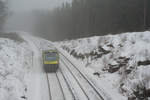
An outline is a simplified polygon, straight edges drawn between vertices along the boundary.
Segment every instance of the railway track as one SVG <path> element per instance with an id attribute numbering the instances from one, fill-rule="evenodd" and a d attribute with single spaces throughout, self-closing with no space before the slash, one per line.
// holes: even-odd
<path id="1" fill-rule="evenodd" d="M 59 70 L 55 73 L 47 73 L 46 75 L 48 83 L 49 92 L 50 100 L 109 100 L 104 98 L 103 97 L 100 93 L 98 89 L 79 69 L 64 55 L 60 52 L 59 51 L 60 55 L 60 66 Z"/>
<path id="2" fill-rule="evenodd" d="M 69 90 L 72 96 L 72 98 L 70 99 L 65 98 L 65 100 L 110 100 L 112 99 L 102 97 L 106 95 L 101 95 L 101 90 L 98 88 L 97 87 L 84 73 L 80 71 L 80 69 L 73 64 L 66 56 L 57 49 L 59 51 L 60 57 L 60 66 L 59 71 L 65 82 L 66 83 Z M 62 90 L 64 93 L 63 89 Z"/>
<path id="3" fill-rule="evenodd" d="M 48 85 L 49 95 L 50 100 L 52 100 L 51 92 L 50 89 L 50 85 L 48 77 L 48 74 L 46 74 L 47 81 Z"/>
<path id="4" fill-rule="evenodd" d="M 60 60 L 65 66 L 61 69 L 65 68 L 64 69 L 68 70 L 73 77 L 76 81 L 80 87 L 87 98 L 87 100 L 104 100 L 104 99 L 99 92 L 100 91 L 98 91 L 94 88 L 97 88 L 91 84 L 91 82 L 79 71 L 81 70 L 78 70 L 74 67 L 76 66 L 74 66 L 63 58 L 61 58 Z"/>
<path id="5" fill-rule="evenodd" d="M 55 73 L 50 73 L 45 75 L 47 75 L 47 79 L 48 83 L 49 91 L 50 100 L 104 100 L 97 92 L 97 91 L 93 89 L 93 86 L 89 83 L 87 79 L 83 77 L 83 75 L 73 69 L 71 69 L 71 65 L 67 63 L 64 59 L 60 59 L 60 69 Z"/>
<path id="6" fill-rule="evenodd" d="M 46 74 L 48 83 L 49 91 L 50 100 L 66 100 L 63 93 L 62 87 L 60 83 L 60 81 L 58 77 L 57 73 L 47 73 L 47 76 Z"/>
<path id="7" fill-rule="evenodd" d="M 52 100 L 109 100 L 111 99 L 106 99 L 101 95 L 100 91 L 92 81 L 77 67 L 64 55 L 62 54 L 64 53 L 59 52 L 60 54 L 60 66 L 59 70 L 55 73 L 47 73 L 46 76 L 48 85 L 49 95 L 49 99 Z M 40 52 L 41 48 L 35 43 L 34 43 L 39 50 Z"/>
<path id="8" fill-rule="evenodd" d="M 64 74 L 63 74 L 61 69 L 59 69 L 57 73 L 59 79 L 61 80 L 60 84 L 62 87 L 63 93 L 64 91 L 65 100 L 78 100 L 78 99 L 73 90 L 72 87 L 70 87 L 69 83 Z"/>
<path id="9" fill-rule="evenodd" d="M 103 91 L 99 88 L 97 86 L 93 81 L 94 80 L 92 80 L 75 65 L 61 52 L 57 49 L 59 52 L 61 57 L 60 57 L 62 62 L 65 63 L 66 63 L 66 67 L 67 67 L 69 71 L 70 69 L 70 73 L 71 71 L 73 76 L 74 75 L 76 78 L 78 82 L 79 80 L 80 84 L 83 84 L 82 82 L 84 81 L 85 84 L 82 86 L 84 87 L 89 86 L 89 84 L 92 89 L 92 91 L 96 91 L 92 93 L 96 94 L 95 95 L 95 97 L 100 97 L 99 98 L 98 100 L 111 100 L 111 96 L 110 98 L 107 94 L 103 93 Z M 89 95 L 88 96 L 90 95 L 89 92 L 90 91 L 86 89 L 88 88 L 83 89 L 87 92 L 85 93 Z M 96 98 L 93 99 L 93 97 L 89 97 L 91 100 L 97 100 L 97 98 L 95 99 Z M 83 86 L 85 85 L 86 83 L 86 86 Z M 90 92 L 91 94 L 91 91 Z"/>
<path id="10" fill-rule="evenodd" d="M 80 100 L 78 99 L 77 98 L 73 92 L 72 88 L 70 87 L 68 81 L 65 77 L 60 68 L 56 73 L 48 73 L 46 74 L 47 80 L 49 91 L 49 96 L 50 100 Z"/>

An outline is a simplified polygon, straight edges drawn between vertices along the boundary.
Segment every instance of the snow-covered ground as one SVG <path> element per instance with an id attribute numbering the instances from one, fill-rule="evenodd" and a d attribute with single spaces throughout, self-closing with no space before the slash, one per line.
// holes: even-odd
<path id="1" fill-rule="evenodd" d="M 29 75 L 30 82 L 28 82 L 28 86 L 29 90 L 28 93 L 28 97 L 29 99 L 27 100 L 50 100 L 49 95 L 49 90 L 47 81 L 46 74 L 43 68 L 42 59 L 42 54 L 40 49 L 40 45 L 39 47 L 37 40 L 40 42 L 42 42 L 42 40 L 30 35 L 28 34 L 30 33 L 22 32 L 18 32 L 23 39 L 29 44 L 30 48 L 33 52 L 32 56 L 33 62 L 31 70 L 31 73 L 27 74 Z"/>
<path id="2" fill-rule="evenodd" d="M 32 50 L 30 49 L 28 44 L 24 41 L 20 39 L 21 40 L 17 40 L 11 37 L 11 34 L 9 39 L 8 37 L 10 36 L 1 36 L 0 34 L 0 100 L 27 100 L 27 93 L 28 89 L 27 85 L 30 80 L 29 81 L 28 73 L 30 73 L 30 70 L 32 66 Z"/>
<path id="3" fill-rule="evenodd" d="M 49 90 L 46 75 L 45 71 L 43 70 L 42 63 L 42 56 L 41 49 L 39 48 L 44 48 L 43 44 L 41 45 L 37 43 L 47 43 L 43 40 L 45 39 L 40 39 L 32 36 L 28 33 L 22 32 L 14 32 L 12 33 L 2 34 L 0 33 L 0 80 L 0 100 L 49 100 Z"/>
<path id="4" fill-rule="evenodd" d="M 150 96 L 150 42 L 150 32 L 146 31 L 148 32 L 142 32 L 126 33 L 118 35 L 98 36 L 93 37 L 67 41 L 57 42 L 55 44 L 66 56 L 72 60 L 72 62 L 76 63 L 88 76 L 101 89 L 105 92 L 114 100 L 146 100 L 147 97 Z"/>
<path id="5" fill-rule="evenodd" d="M 150 44 L 150 32 L 137 32 L 133 33 L 126 33 L 118 35 L 98 36 L 93 37 L 74 40 L 58 42 L 54 43 L 55 47 L 60 51 L 75 65 L 84 73 L 97 88 L 105 98 L 112 98 L 108 100 L 147 100 L 143 99 L 150 95 Z M 42 67 L 42 55 L 41 51 L 48 49 L 53 48 L 52 42 L 36 37 L 28 35 L 22 35 L 29 33 L 22 32 L 18 32 L 22 38 L 17 37 L 12 35 L 0 35 L 0 96 L 0 100 L 49 100 L 49 92 L 47 83 L 46 74 Z"/>

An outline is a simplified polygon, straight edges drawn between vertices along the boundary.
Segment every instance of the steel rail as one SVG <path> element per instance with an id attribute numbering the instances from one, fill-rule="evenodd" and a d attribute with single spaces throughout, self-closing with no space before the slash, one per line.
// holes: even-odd
<path id="1" fill-rule="evenodd" d="M 92 87 L 102 100 L 105 100 L 99 92 L 99 91 L 95 85 L 87 78 L 88 77 L 84 75 L 72 62 L 63 54 L 59 51 L 59 52 L 64 58 L 65 59 L 79 72 L 90 85 Z"/>
<path id="2" fill-rule="evenodd" d="M 49 94 L 50 100 L 52 100 L 52 98 L 50 88 L 50 83 L 48 78 L 48 74 L 46 72 L 46 76 L 48 85 Z"/>
<path id="3" fill-rule="evenodd" d="M 67 64 L 63 61 L 61 59 L 62 62 L 71 74 L 74 78 L 83 92 L 87 98 L 89 100 L 91 99 L 89 97 L 83 88 L 80 83 L 72 72 L 67 66 Z"/>
<path id="4" fill-rule="evenodd" d="M 64 74 L 61 69 L 59 69 L 61 74 L 62 74 L 62 76 L 64 79 L 69 89 L 69 90 L 71 93 L 74 99 L 75 100 L 79 100 L 75 93 L 73 93 L 73 89 L 72 88 L 69 84 L 69 83 L 66 78 Z"/>
<path id="5" fill-rule="evenodd" d="M 59 85 L 61 89 L 64 99 L 65 100 L 66 100 L 63 90 L 61 83 L 57 74 L 56 72 L 56 76 L 59 83 Z"/>

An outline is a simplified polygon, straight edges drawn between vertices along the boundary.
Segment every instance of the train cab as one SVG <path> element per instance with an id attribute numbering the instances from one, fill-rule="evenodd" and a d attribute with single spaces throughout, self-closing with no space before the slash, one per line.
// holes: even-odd
<path id="1" fill-rule="evenodd" d="M 42 52 L 43 58 L 43 65 L 45 72 L 49 73 L 53 73 L 56 72 L 59 67 L 59 55 L 57 50 L 47 50 Z"/>

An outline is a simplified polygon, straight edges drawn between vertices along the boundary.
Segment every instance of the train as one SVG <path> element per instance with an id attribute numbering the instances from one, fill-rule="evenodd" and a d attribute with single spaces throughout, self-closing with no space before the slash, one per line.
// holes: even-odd
<path id="1" fill-rule="evenodd" d="M 43 66 L 46 73 L 53 73 L 57 71 L 59 67 L 59 54 L 57 50 L 44 50 L 43 52 L 42 50 L 43 60 Z"/>

